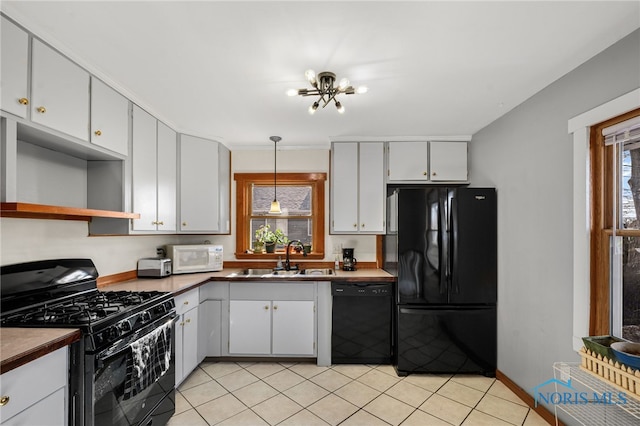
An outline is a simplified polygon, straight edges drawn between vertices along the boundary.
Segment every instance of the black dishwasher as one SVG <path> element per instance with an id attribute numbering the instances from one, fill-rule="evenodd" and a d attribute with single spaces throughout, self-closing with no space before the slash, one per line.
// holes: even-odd
<path id="1" fill-rule="evenodd" d="M 392 351 L 392 323 L 393 283 L 367 283 L 333 282 L 332 287 L 333 304 L 332 311 L 332 349 L 331 354 L 332 364 L 390 364 Z"/>

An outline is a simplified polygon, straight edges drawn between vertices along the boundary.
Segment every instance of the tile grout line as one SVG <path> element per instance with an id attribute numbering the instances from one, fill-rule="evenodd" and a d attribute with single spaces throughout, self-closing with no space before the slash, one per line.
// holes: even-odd
<path id="1" fill-rule="evenodd" d="M 342 373 L 333 365 L 325 368 L 320 372 L 307 377 L 292 370 L 292 368 L 303 363 L 298 362 L 291 364 L 284 365 L 278 362 L 273 362 L 283 368 L 261 378 L 247 369 L 256 364 L 258 362 L 247 363 L 229 362 L 236 365 L 238 369 L 222 375 L 218 379 L 240 371 L 244 371 L 254 377 L 256 381 L 245 385 L 240 388 L 231 391 L 220 383 L 200 365 L 198 367 L 210 381 L 213 381 L 220 386 L 229 394 L 246 408 L 240 412 L 249 410 L 259 418 L 269 424 L 270 423 L 237 397 L 234 393 L 246 387 L 256 383 L 261 382 L 275 390 L 277 394 L 254 405 L 254 407 L 277 396 L 281 395 L 302 408 L 279 422 L 283 422 L 303 411 L 307 411 L 313 415 L 319 418 L 326 423 L 325 420 L 317 416 L 307 408 L 330 395 L 333 395 L 351 405 L 355 406 L 357 410 L 346 418 L 340 421 L 339 425 L 344 422 L 361 411 L 363 411 L 381 421 L 388 424 L 387 421 L 366 410 L 364 407 L 382 395 L 386 396 L 411 407 L 411 411 L 399 424 L 403 423 L 417 411 L 420 411 L 429 415 L 433 415 L 409 404 L 393 396 L 385 393 L 398 384 L 404 382 L 431 393 L 431 395 L 420 404 L 424 404 L 428 400 L 448 383 L 452 382 L 468 389 L 483 393 L 482 396 L 463 420 L 461 424 L 475 411 L 507 423 L 515 424 L 507 420 L 482 411 L 477 408 L 481 401 L 488 395 L 506 402 L 520 406 L 521 405 L 502 397 L 488 393 L 489 391 L 498 380 L 494 378 L 491 384 L 483 391 L 455 380 L 456 375 L 452 375 L 434 391 L 404 380 L 409 376 L 395 376 L 379 368 L 382 365 L 373 365 L 365 364 L 369 369 L 366 373 L 359 374 L 355 377 Z M 336 394 L 335 392 L 354 382 L 356 382 L 380 393 L 370 401 L 369 401 L 362 407 L 357 406 L 346 399 Z M 322 397 L 307 406 L 303 406 L 284 393 L 284 392 L 306 382 L 312 383 L 329 393 Z M 302 381 L 281 391 L 275 388 L 267 382 L 266 383 L 265 379 L 286 370 L 302 378 Z M 381 373 L 399 380 L 381 391 L 367 384 L 360 381 L 361 378 L 372 371 Z M 332 391 L 311 380 L 312 379 L 330 370 L 346 378 L 348 382 Z M 190 407 L 208 424 L 208 423 L 193 404 L 182 394 L 182 391 L 177 389 Z M 465 405 L 459 401 L 454 400 L 444 395 L 438 394 L 439 396 L 460 404 Z M 525 422 L 531 411 L 529 408 L 521 424 Z M 208 381 L 182 390 L 184 391 L 201 385 L 208 382 Z M 440 419 L 448 423 L 446 419 Z M 212 401 L 222 396 L 210 400 Z M 522 406 L 524 409 L 529 407 Z M 182 411 L 185 412 L 190 409 Z"/>

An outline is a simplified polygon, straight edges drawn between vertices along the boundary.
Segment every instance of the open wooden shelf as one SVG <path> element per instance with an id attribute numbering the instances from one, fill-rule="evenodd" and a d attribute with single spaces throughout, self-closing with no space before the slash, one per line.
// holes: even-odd
<path id="1" fill-rule="evenodd" d="M 129 219 L 136 219 L 140 217 L 140 213 L 131 213 L 102 210 L 79 208 L 47 205 L 26 203 L 14 202 L 8 203 L 0 203 L 0 217 L 47 219 L 70 220 L 90 221 L 94 217 L 116 218 Z"/>

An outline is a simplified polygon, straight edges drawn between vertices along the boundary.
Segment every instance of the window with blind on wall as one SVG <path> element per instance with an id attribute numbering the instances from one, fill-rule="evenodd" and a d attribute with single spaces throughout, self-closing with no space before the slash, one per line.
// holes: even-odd
<path id="1" fill-rule="evenodd" d="M 596 127 L 592 134 L 592 257 L 592 295 L 591 330 L 596 334 L 610 334 L 640 343 L 640 111 L 635 111 Z"/>

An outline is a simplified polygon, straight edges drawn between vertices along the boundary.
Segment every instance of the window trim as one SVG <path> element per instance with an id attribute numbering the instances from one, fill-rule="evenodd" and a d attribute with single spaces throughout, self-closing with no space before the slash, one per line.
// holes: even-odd
<path id="1" fill-rule="evenodd" d="M 567 122 L 567 130 L 571 137 L 573 153 L 573 299 L 573 349 L 578 352 L 583 346 L 582 337 L 589 335 L 590 283 L 590 205 L 589 140 L 589 133 L 590 127 L 600 122 L 640 107 L 640 87 L 570 118 Z"/>
<path id="2" fill-rule="evenodd" d="M 257 254 L 248 253 L 250 241 L 249 223 L 251 216 L 251 188 L 253 184 L 264 185 L 273 184 L 274 178 L 273 173 L 234 173 L 234 179 L 236 183 L 236 247 L 235 258 L 240 259 L 252 259 L 256 260 L 269 259 L 276 259 L 284 254 L 282 252 Z M 293 253 L 289 254 L 291 259 L 324 259 L 325 235 L 325 191 L 326 173 L 277 173 L 277 185 L 310 185 L 312 189 L 312 203 L 313 231 L 312 252 L 305 257 L 301 254 Z"/>
<path id="3" fill-rule="evenodd" d="M 610 238 L 613 234 L 613 227 L 616 226 L 616 235 L 625 236 L 640 236 L 640 230 L 623 229 L 612 221 L 614 179 L 619 182 L 619 170 L 613 170 L 613 156 L 615 152 L 615 145 L 606 146 L 602 130 L 640 115 L 640 109 L 635 109 L 592 126 L 590 130 L 590 141 L 589 145 L 591 201 L 590 208 L 591 217 L 590 230 L 590 300 L 589 323 L 589 335 L 609 335 L 611 331 L 610 268 Z"/>

